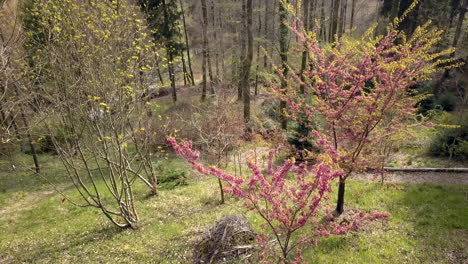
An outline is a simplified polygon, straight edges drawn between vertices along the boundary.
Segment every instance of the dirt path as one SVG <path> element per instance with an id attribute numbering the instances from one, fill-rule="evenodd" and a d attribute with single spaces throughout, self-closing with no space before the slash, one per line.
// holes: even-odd
<path id="1" fill-rule="evenodd" d="M 468 184 L 468 173 L 439 172 L 385 172 L 385 181 L 395 183 L 422 183 L 445 184 Z M 259 147 L 254 150 L 250 150 L 245 152 L 240 155 L 240 159 L 243 166 L 247 165 L 247 160 L 256 160 L 261 165 L 266 163 L 267 157 L 270 149 L 266 147 Z M 364 174 L 352 175 L 353 179 L 373 181 L 381 181 L 380 174 L 376 175 L 372 173 L 368 173 Z"/>
<path id="2" fill-rule="evenodd" d="M 52 195 L 57 192 L 53 189 L 48 189 L 50 190 L 45 190 L 41 191 L 33 192 L 27 195 L 19 200 L 15 201 L 12 201 L 9 205 L 4 208 L 0 208 L 0 218 L 6 217 L 20 211 L 27 210 L 34 208 L 38 203 L 40 201 L 46 197 L 50 195 Z M 67 187 L 65 186 L 59 188 L 60 191 L 64 190 Z"/>

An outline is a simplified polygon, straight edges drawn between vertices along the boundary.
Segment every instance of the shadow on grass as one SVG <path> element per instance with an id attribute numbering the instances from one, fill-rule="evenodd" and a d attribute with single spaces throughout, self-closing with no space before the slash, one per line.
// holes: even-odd
<path id="1" fill-rule="evenodd" d="M 328 238 L 323 238 L 317 247 L 306 251 L 306 259 L 308 263 L 333 263 L 339 260 L 348 263 L 388 263 L 392 262 L 415 263 L 461 263 L 468 257 L 466 249 L 468 234 L 468 204 L 465 197 L 468 190 L 467 186 L 423 184 L 399 184 L 400 189 L 388 188 L 377 183 L 350 181 L 347 187 L 346 202 L 349 208 L 355 208 L 367 211 L 385 211 L 391 214 L 389 219 L 367 225 L 363 230 L 342 236 L 332 236 Z"/>
<path id="2" fill-rule="evenodd" d="M 468 202 L 465 196 L 468 190 L 468 186 L 460 185 L 424 184 L 416 185 L 404 185 L 406 191 L 398 202 L 403 206 L 399 213 L 411 223 L 412 230 L 408 230 L 414 243 L 416 254 L 430 260 L 447 261 L 451 263 L 461 263 L 468 258 L 466 246 L 468 242 Z"/>

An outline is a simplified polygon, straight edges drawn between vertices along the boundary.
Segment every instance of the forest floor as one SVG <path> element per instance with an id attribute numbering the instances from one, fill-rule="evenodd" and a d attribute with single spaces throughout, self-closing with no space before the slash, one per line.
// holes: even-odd
<path id="1" fill-rule="evenodd" d="M 119 230 L 111 225 L 99 211 L 89 208 L 80 208 L 63 201 L 61 196 L 42 180 L 20 165 L 31 157 L 25 155 L 17 158 L 18 169 L 14 171 L 8 170 L 8 163 L 0 161 L 0 263 L 190 263 L 192 243 L 220 217 L 230 214 L 244 214 L 258 231 L 262 220 L 244 208 L 241 201 L 229 196 L 225 204 L 219 204 L 217 181 L 192 173 L 184 163 L 177 159 L 170 159 L 164 165 L 168 171 L 181 170 L 186 172 L 187 184 L 162 187 L 159 196 L 147 198 L 148 191 L 145 186 L 139 184 L 135 187 L 137 206 L 141 220 L 139 230 Z M 378 182 L 351 179 L 347 186 L 346 201 L 347 209 L 357 208 L 366 211 L 386 211 L 391 215 L 388 219 L 374 223 L 359 231 L 342 236 L 333 236 L 323 239 L 317 247 L 308 249 L 305 253 L 308 263 L 463 263 L 468 257 L 468 184 L 400 183 L 382 185 Z M 75 190 L 66 185 L 64 173 L 54 156 L 40 155 L 45 177 L 58 186 L 65 187 L 65 193 L 74 199 L 80 199 Z M 335 193 L 327 206 L 333 206 Z M 446 177 L 462 176 L 447 173 Z"/>

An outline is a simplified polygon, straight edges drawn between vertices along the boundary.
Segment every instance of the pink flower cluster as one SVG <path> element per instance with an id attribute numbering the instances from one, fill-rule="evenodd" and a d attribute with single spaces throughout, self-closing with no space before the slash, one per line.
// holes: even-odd
<path id="1" fill-rule="evenodd" d="M 296 27 L 301 23 L 295 23 L 292 29 L 301 41 L 300 45 L 310 53 L 310 68 L 304 71 L 302 76 L 293 73 L 289 76 L 283 76 L 281 69 L 277 71 L 278 76 L 290 86 L 284 90 L 277 84 L 272 84 L 272 95 L 288 103 L 288 115 L 292 120 L 302 121 L 306 120 L 305 124 L 311 125 L 333 145 L 339 153 L 340 164 L 345 171 L 343 178 L 347 177 L 354 171 L 376 166 L 380 158 L 377 144 L 383 140 L 389 140 L 396 132 L 407 131 L 409 126 L 407 120 L 415 114 L 415 105 L 421 97 L 412 96 L 410 88 L 419 80 L 425 78 L 433 62 L 427 60 L 431 52 L 428 40 L 421 37 L 408 41 L 401 41 L 399 32 L 390 27 L 387 34 L 379 40 L 362 40 L 358 42 L 350 40 L 337 43 L 330 47 L 324 47 L 315 39 L 314 34 L 307 34 Z M 317 117 L 324 121 L 322 126 L 317 126 Z M 299 86 L 304 87 L 304 95 L 300 91 Z M 313 96 L 313 104 L 309 101 Z M 399 41 L 401 45 L 394 45 Z"/>
<path id="2" fill-rule="evenodd" d="M 302 263 L 299 253 L 304 246 L 318 243 L 317 236 L 327 236 L 331 233 L 336 234 L 354 230 L 357 225 L 365 220 L 378 219 L 382 215 L 363 215 L 351 226 L 331 226 L 333 231 L 325 231 L 330 229 L 317 224 L 311 226 L 314 231 L 301 240 L 293 242 L 292 234 L 296 231 L 311 223 L 311 219 L 318 214 L 323 200 L 328 199 L 328 195 L 331 191 L 330 183 L 335 178 L 340 176 L 342 171 L 334 167 L 336 160 L 333 156 L 337 154 L 325 144 L 323 151 L 332 150 L 329 154 L 324 152 L 323 157 L 327 157 L 311 166 L 305 162 L 295 166 L 294 160 L 286 160 L 282 166 L 274 167 L 275 150 L 270 151 L 267 171 L 264 173 L 256 164 L 249 162 L 248 166 L 252 173 L 245 179 L 233 175 L 214 167 L 207 167 L 199 161 L 199 153 L 192 150 L 192 143 L 185 141 L 179 144 L 173 137 L 167 137 L 168 142 L 172 145 L 176 152 L 187 160 L 195 170 L 205 175 L 216 177 L 227 182 L 227 187 L 226 191 L 245 200 L 245 206 L 259 214 L 267 222 L 263 225 L 269 227 L 274 234 L 285 256 L 289 254 L 291 250 L 296 249 L 298 258 L 296 263 Z M 266 237 L 260 236 L 258 240 L 265 249 L 269 247 Z M 321 143 L 326 143 L 325 138 Z"/>

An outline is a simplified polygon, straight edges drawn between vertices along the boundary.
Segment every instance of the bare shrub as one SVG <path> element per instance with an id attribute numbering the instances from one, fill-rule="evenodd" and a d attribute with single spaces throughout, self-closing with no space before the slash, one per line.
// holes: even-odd
<path id="1" fill-rule="evenodd" d="M 228 215 L 217 221 L 199 240 L 195 242 L 193 250 L 193 263 L 222 263 L 236 260 L 242 257 L 247 257 L 255 249 L 254 245 L 257 234 L 253 230 L 248 220 L 241 216 L 237 215 Z"/>

